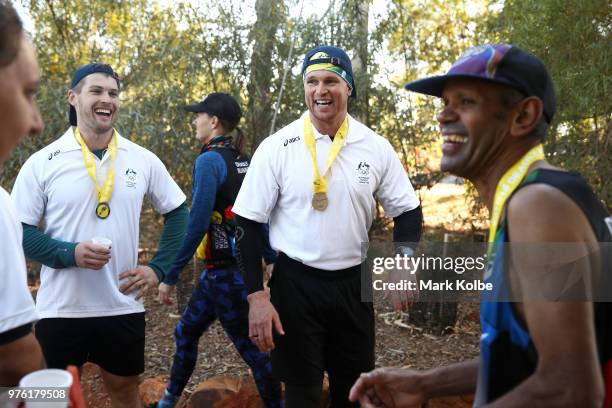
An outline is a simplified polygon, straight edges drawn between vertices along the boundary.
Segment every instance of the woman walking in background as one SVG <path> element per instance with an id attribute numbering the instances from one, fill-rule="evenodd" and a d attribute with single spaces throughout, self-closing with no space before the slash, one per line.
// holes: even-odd
<path id="1" fill-rule="evenodd" d="M 248 337 L 248 306 L 243 278 L 237 267 L 234 251 L 235 233 L 236 229 L 232 207 L 249 165 L 249 158 L 243 153 L 244 135 L 237 126 L 241 117 L 240 107 L 233 97 L 224 93 L 212 93 L 199 103 L 184 107 L 188 111 L 198 114 L 194 122 L 196 129 L 196 138 L 203 143 L 202 151 L 196 160 L 193 172 L 192 206 L 188 230 L 181 249 L 170 271 L 159 286 L 159 300 L 170 305 L 170 287 L 176 284 L 180 272 L 198 250 L 198 256 L 205 258 L 206 268 L 203 272 L 184 313 L 175 330 L 176 349 L 169 382 L 163 398 L 155 406 L 162 408 L 174 407 L 193 372 L 196 363 L 198 342 L 202 335 L 217 318 L 244 360 L 250 366 L 261 397 L 267 407 L 280 407 L 280 383 L 272 378 L 270 361 L 268 355 L 259 351 Z M 265 263 L 274 263 L 274 258 L 268 258 Z"/>

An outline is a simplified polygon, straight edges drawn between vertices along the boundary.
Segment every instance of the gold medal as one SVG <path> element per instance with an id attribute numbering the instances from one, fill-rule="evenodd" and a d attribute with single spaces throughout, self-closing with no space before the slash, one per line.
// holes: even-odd
<path id="1" fill-rule="evenodd" d="M 325 192 L 318 192 L 313 195 L 312 204 L 313 208 L 319 211 L 323 211 L 327 208 L 328 204 L 328 200 L 327 196 Z"/>
<path id="2" fill-rule="evenodd" d="M 110 214 L 110 208 L 108 204 L 109 203 L 102 202 L 97 205 L 96 210 L 96 215 L 101 219 L 106 219 Z"/>
<path id="3" fill-rule="evenodd" d="M 323 211 L 328 207 L 329 201 L 326 193 L 327 185 L 325 177 L 335 159 L 344 145 L 345 139 L 348 132 L 348 116 L 345 117 L 334 137 L 334 140 L 329 150 L 327 163 L 323 173 L 319 173 L 318 165 L 316 159 L 316 143 L 312 124 L 308 112 L 304 118 L 304 135 L 305 143 L 311 157 L 313 169 L 314 177 L 312 184 L 314 194 L 312 200 L 312 205 L 315 210 Z"/>
<path id="4" fill-rule="evenodd" d="M 74 128 L 74 135 L 81 148 L 86 169 L 96 189 L 97 193 L 96 200 L 98 203 L 95 210 L 97 217 L 101 219 L 106 219 L 110 214 L 110 209 L 109 202 L 112 196 L 115 175 L 114 168 L 114 162 L 118 147 L 117 142 L 117 134 L 114 130 L 108 145 L 108 150 L 111 156 L 110 167 L 103 182 L 102 188 L 99 186 L 97 178 L 96 165 L 91 153 L 79 132 L 78 128 Z"/>

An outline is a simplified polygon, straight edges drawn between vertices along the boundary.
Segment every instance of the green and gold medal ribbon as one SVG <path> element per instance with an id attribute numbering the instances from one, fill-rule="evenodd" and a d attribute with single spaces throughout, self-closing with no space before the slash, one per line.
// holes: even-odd
<path id="1" fill-rule="evenodd" d="M 74 131 L 74 135 L 81 148 L 82 153 L 86 169 L 96 188 L 97 194 L 96 199 L 97 203 L 96 210 L 96 214 L 99 218 L 104 219 L 108 217 L 110 213 L 110 208 L 109 204 L 113 191 L 115 174 L 114 169 L 114 162 L 117 151 L 117 135 L 114 129 L 108 148 L 110 154 L 111 160 L 109 169 L 103 182 L 102 187 L 99 186 L 97 179 L 95 161 L 92 154 L 80 134 L 79 130 L 75 126 Z"/>
<path id="2" fill-rule="evenodd" d="M 305 143 L 311 157 L 312 161 L 314 177 L 312 185 L 314 194 L 313 199 L 313 207 L 320 211 L 325 210 L 328 204 L 327 193 L 326 195 L 327 187 L 325 176 L 331 167 L 332 163 L 338 155 L 344 144 L 348 131 L 348 117 L 347 115 L 336 133 L 331 147 L 329 151 L 327 163 L 325 168 L 322 174 L 319 173 L 316 157 L 316 145 L 313 128 L 309 113 L 304 118 L 304 131 Z"/>
<path id="3" fill-rule="evenodd" d="M 488 242 L 492 244 L 495 240 L 495 236 L 504 207 L 507 200 L 525 177 L 529 168 L 534 162 L 545 159 L 544 151 L 542 144 L 538 144 L 531 149 L 517 162 L 509 169 L 505 172 L 497 184 L 494 197 L 490 220 L 490 224 Z"/>

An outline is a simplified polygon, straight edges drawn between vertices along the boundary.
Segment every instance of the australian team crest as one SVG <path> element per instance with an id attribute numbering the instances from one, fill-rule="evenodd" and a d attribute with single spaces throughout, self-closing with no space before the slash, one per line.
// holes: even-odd
<path id="1" fill-rule="evenodd" d="M 358 165 L 356 170 L 358 183 L 363 184 L 369 184 L 370 180 L 370 165 L 365 161 L 361 161 Z"/>
<path id="2" fill-rule="evenodd" d="M 136 188 L 137 177 L 137 173 L 134 169 L 130 168 L 126 169 L 126 170 L 124 174 L 126 187 L 131 188 Z"/>

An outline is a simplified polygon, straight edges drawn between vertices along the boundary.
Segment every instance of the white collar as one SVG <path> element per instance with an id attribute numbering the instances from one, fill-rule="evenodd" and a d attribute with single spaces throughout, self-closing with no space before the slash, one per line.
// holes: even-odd
<path id="1" fill-rule="evenodd" d="M 352 143 L 362 139 L 364 136 L 363 132 L 357 131 L 357 127 L 361 124 L 354 119 L 351 115 L 347 113 L 349 130 L 346 139 L 345 144 Z M 317 140 L 323 137 L 330 137 L 329 135 L 321 134 L 313 124 L 313 133 L 316 141 Z M 309 111 L 307 111 L 302 114 L 300 124 L 303 128 L 303 119 L 306 117 L 304 116 L 309 114 Z"/>
<path id="2" fill-rule="evenodd" d="M 71 125 L 67 130 L 58 140 L 60 149 L 63 151 L 81 150 L 81 147 L 74 136 L 73 128 Z M 120 150 L 127 150 L 127 143 L 125 139 L 116 130 L 117 134 L 117 145 Z"/>

